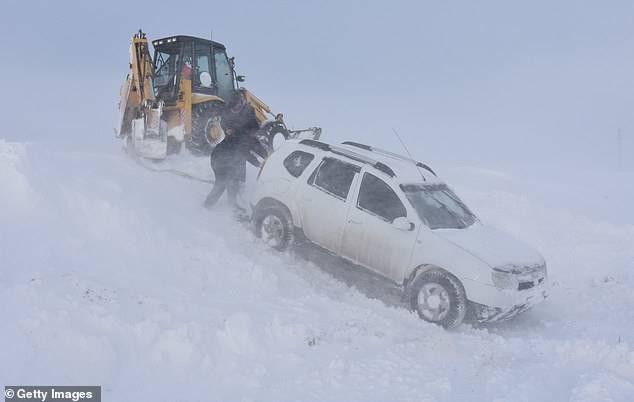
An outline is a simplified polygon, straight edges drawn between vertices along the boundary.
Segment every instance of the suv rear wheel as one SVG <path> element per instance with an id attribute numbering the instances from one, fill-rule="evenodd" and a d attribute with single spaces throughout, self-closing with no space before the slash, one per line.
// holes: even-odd
<path id="1" fill-rule="evenodd" d="M 256 236 L 261 238 L 271 247 L 279 251 L 283 251 L 289 248 L 293 239 L 293 228 L 292 219 L 290 215 L 283 207 L 271 206 L 256 211 L 255 216 L 255 232 Z"/>
<path id="2" fill-rule="evenodd" d="M 457 278 L 445 271 L 438 269 L 432 269 L 422 273 L 416 277 L 410 288 L 410 302 L 412 309 L 416 311 L 421 319 L 433 323 L 440 325 L 446 328 L 453 328 L 459 325 L 463 322 L 465 316 L 467 305 L 466 295 L 463 287 Z"/>

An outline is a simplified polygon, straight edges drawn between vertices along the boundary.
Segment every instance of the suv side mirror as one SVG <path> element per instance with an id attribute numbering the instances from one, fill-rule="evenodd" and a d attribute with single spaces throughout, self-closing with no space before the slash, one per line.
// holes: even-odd
<path id="1" fill-rule="evenodd" d="M 406 231 L 410 231 L 414 230 L 415 226 L 415 224 L 411 222 L 405 217 L 397 217 L 392 223 L 392 224 L 396 229 Z"/>

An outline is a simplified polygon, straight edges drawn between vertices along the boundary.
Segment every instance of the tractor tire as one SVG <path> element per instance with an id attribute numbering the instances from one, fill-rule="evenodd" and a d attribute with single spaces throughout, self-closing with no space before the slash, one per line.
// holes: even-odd
<path id="1" fill-rule="evenodd" d="M 191 138 L 188 144 L 188 146 L 193 153 L 199 155 L 209 155 L 213 147 L 209 141 L 208 136 L 209 128 L 213 121 L 213 119 L 220 115 L 222 106 L 216 102 L 206 102 L 192 106 L 192 123 Z"/>

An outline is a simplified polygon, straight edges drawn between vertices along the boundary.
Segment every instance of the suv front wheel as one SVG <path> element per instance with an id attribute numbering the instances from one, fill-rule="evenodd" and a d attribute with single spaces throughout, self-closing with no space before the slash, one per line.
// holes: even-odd
<path id="1" fill-rule="evenodd" d="M 293 239 L 293 225 L 291 216 L 285 209 L 280 206 L 269 206 L 255 212 L 255 232 L 256 236 L 261 238 L 271 247 L 279 251 L 283 251 L 290 247 Z"/>
<path id="2" fill-rule="evenodd" d="M 432 269 L 422 273 L 416 277 L 410 288 L 410 302 L 412 309 L 416 311 L 421 319 L 433 323 L 440 325 L 445 328 L 453 328 L 461 324 L 465 316 L 467 305 L 467 298 L 463 287 L 459 280 L 444 270 L 436 269 Z"/>

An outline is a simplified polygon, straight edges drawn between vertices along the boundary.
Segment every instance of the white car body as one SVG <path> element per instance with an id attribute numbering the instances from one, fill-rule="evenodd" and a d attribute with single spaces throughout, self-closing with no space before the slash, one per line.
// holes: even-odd
<path id="1" fill-rule="evenodd" d="M 256 210 L 261 203 L 274 202 L 283 204 L 291 215 L 293 225 L 304 234 L 307 239 L 331 252 L 368 269 L 407 289 L 407 285 L 420 272 L 430 268 L 442 268 L 457 278 L 463 286 L 468 300 L 478 307 L 479 321 L 505 319 L 525 310 L 547 297 L 547 273 L 544 258 L 530 247 L 506 234 L 482 223 L 473 214 L 473 222 L 464 228 L 432 228 L 423 220 L 406 194 L 403 186 L 411 185 L 444 190 L 446 184 L 428 167 L 404 157 L 355 143 L 330 145 L 315 141 L 287 141 L 270 156 L 261 170 L 251 204 Z M 363 209 L 360 205 L 361 182 L 367 173 L 371 175 L 368 180 L 380 187 L 376 179 L 380 179 L 395 193 L 405 209 L 406 216 L 396 218 L 391 222 Z M 336 167 L 340 161 L 357 167 L 345 200 L 317 186 L 317 170 L 325 158 Z"/>

